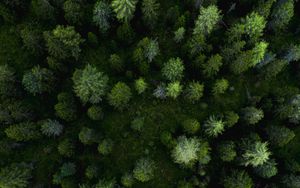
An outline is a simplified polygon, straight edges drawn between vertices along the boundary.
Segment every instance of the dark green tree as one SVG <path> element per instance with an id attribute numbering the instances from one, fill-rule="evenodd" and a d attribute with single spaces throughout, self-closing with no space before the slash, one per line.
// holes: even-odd
<path id="1" fill-rule="evenodd" d="M 0 187 L 3 188 L 25 188 L 29 186 L 29 180 L 32 176 L 32 166 L 25 163 L 14 163 L 10 165 L 2 168 L 1 167 L 0 174 Z"/>
<path id="2" fill-rule="evenodd" d="M 61 60 L 66 60 L 69 58 L 73 58 L 78 59 L 81 52 L 80 46 L 83 41 L 84 41 L 81 37 L 79 33 L 76 32 L 74 27 L 72 26 L 64 26 L 58 25 L 54 30 L 50 32 L 51 31 L 44 32 L 44 36 L 48 50 L 48 53 L 55 58 Z"/>
<path id="3" fill-rule="evenodd" d="M 126 84 L 122 82 L 118 82 L 112 89 L 110 93 L 108 95 L 108 100 L 109 104 L 116 108 L 116 109 L 120 109 L 120 110 L 126 107 L 128 104 L 132 96 L 131 90 L 129 86 Z"/>
<path id="4" fill-rule="evenodd" d="M 145 182 L 149 181 L 154 178 L 154 174 L 156 166 L 154 161 L 148 158 L 142 158 L 137 161 L 136 162 L 135 166 L 133 170 L 133 177 L 137 179 L 138 181 Z"/>
<path id="5" fill-rule="evenodd" d="M 45 68 L 41 68 L 40 66 L 36 66 L 31 69 L 31 70 L 26 72 L 23 76 L 22 83 L 25 89 L 25 90 L 34 95 L 41 94 L 45 92 L 49 92 L 53 90 L 53 86 L 55 78 L 54 79 L 54 74 L 49 70 Z"/>
<path id="6" fill-rule="evenodd" d="M 97 2 L 96 3 L 94 7 L 93 14 L 93 22 L 94 22 L 97 27 L 98 25 L 99 30 L 104 33 L 105 32 L 110 28 L 110 22 L 112 14 L 112 10 L 109 4 L 104 1 L 101 0 Z"/>

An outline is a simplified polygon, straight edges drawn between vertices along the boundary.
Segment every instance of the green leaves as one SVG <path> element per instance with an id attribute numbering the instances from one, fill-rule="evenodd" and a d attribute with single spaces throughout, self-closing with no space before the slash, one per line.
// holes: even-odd
<path id="1" fill-rule="evenodd" d="M 112 89 L 110 93 L 108 95 L 108 100 L 109 104 L 116 108 L 117 109 L 121 110 L 124 109 L 130 100 L 132 96 L 131 90 L 126 84 L 122 82 L 118 82 Z"/>
<path id="2" fill-rule="evenodd" d="M 172 81 L 180 81 L 183 77 L 184 65 L 181 59 L 179 58 L 170 58 L 168 62 L 164 64 L 162 70 L 162 74 L 167 80 Z"/>
<path id="3" fill-rule="evenodd" d="M 113 0 L 111 4 L 112 7 L 117 16 L 118 19 L 125 22 L 129 22 L 132 18 L 134 14 L 136 8 L 137 0 Z"/>
<path id="4" fill-rule="evenodd" d="M 80 98 L 83 103 L 85 103 L 89 102 L 94 104 L 100 102 L 105 94 L 107 89 L 108 79 L 109 81 L 108 76 L 107 76 L 102 72 L 99 71 L 94 67 L 88 64 L 83 70 L 79 69 L 76 70 L 73 75 L 74 89 L 76 95 Z"/>
<path id="5" fill-rule="evenodd" d="M 200 13 L 196 21 L 194 31 L 193 29 L 193 34 L 196 35 L 207 35 L 211 33 L 217 24 L 220 20 L 222 16 L 221 17 L 221 13 L 215 5 L 211 5 L 206 8 L 202 8 L 200 9 Z"/>

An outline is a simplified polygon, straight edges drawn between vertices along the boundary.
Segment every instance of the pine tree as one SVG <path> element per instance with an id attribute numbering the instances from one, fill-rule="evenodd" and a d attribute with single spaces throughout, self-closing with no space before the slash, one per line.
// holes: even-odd
<path id="1" fill-rule="evenodd" d="M 30 71 L 26 72 L 23 76 L 22 83 L 26 91 L 27 91 L 34 95 L 40 94 L 46 92 L 50 92 L 53 88 L 54 77 L 53 72 L 45 68 L 41 68 L 40 66 L 34 66 Z"/>
<path id="2" fill-rule="evenodd" d="M 246 148 L 242 156 L 243 160 L 243 165 L 247 166 L 252 165 L 250 166 L 256 167 L 260 165 L 262 165 L 268 161 L 271 154 L 268 149 L 268 144 L 265 142 L 256 141 L 256 142 L 251 144 L 251 145 Z"/>
<path id="3" fill-rule="evenodd" d="M 184 136 L 180 136 L 177 140 L 176 146 L 173 148 L 172 152 L 172 156 L 174 160 L 175 163 L 181 164 L 186 167 L 191 167 L 195 164 L 198 159 L 198 153 L 200 150 L 200 140 L 196 138 L 188 138 Z"/>
<path id="4" fill-rule="evenodd" d="M 207 120 L 204 125 L 205 131 L 205 133 L 209 136 L 213 137 L 217 137 L 219 135 L 223 133 L 224 129 L 225 126 L 223 121 L 220 119 L 219 119 L 212 115 L 213 116 L 210 116 Z"/>
<path id="5" fill-rule="evenodd" d="M 3 188 L 23 188 L 28 187 L 29 183 L 29 179 L 31 178 L 32 166 L 25 163 L 15 163 L 8 166 L 1 168 L 0 173 L 0 187 Z"/>
<path id="6" fill-rule="evenodd" d="M 154 161 L 148 158 L 142 158 L 137 161 L 133 170 L 133 174 L 134 178 L 135 178 L 139 181 L 143 182 L 147 182 L 154 178 L 154 174 L 156 166 Z"/>
<path id="7" fill-rule="evenodd" d="M 212 5 L 205 8 L 204 7 L 200 9 L 200 13 L 196 21 L 195 26 L 193 33 L 195 35 L 207 35 L 211 33 L 217 24 L 220 20 L 222 16 L 220 10 L 214 5 Z"/>
<path id="8" fill-rule="evenodd" d="M 172 81 L 179 81 L 183 78 L 183 74 L 185 67 L 184 69 L 184 65 L 181 59 L 179 58 L 170 58 L 168 62 L 164 64 L 162 70 L 162 74 L 167 80 Z"/>
<path id="9" fill-rule="evenodd" d="M 253 181 L 249 175 L 246 171 L 243 171 L 233 170 L 230 174 L 224 177 L 223 182 L 223 186 L 226 188 L 252 188 L 254 186 Z"/>
<path id="10" fill-rule="evenodd" d="M 122 82 L 118 82 L 112 89 L 110 93 L 108 94 L 108 98 L 109 104 L 116 108 L 121 110 L 126 107 L 126 106 L 129 102 L 132 96 L 131 90 L 128 85 Z"/>
<path id="11" fill-rule="evenodd" d="M 146 25 L 147 25 L 152 28 L 153 28 L 158 19 L 159 14 L 159 10 L 160 6 L 159 2 L 156 1 L 158 0 L 143 0 L 142 3 L 142 9 L 143 17 L 142 17 Z"/>
<path id="12" fill-rule="evenodd" d="M 74 72 L 73 77 L 74 86 L 74 90 L 77 96 L 81 99 L 83 103 L 85 103 L 89 102 L 94 104 L 100 102 L 105 94 L 107 89 L 107 86 L 109 78 L 104 73 L 97 70 L 97 68 L 92 66 L 88 64 L 82 71 L 82 69 L 78 69 Z"/>
<path id="13" fill-rule="evenodd" d="M 73 26 L 64 26 L 58 25 L 52 32 L 48 32 L 48 31 L 44 33 L 44 37 L 46 42 L 46 45 L 48 49 L 48 53 L 55 58 L 61 60 L 65 60 L 69 58 L 73 58 L 78 59 L 81 51 L 80 46 L 83 41 L 85 41 L 81 38 L 80 34 L 78 34 Z"/>
<path id="14" fill-rule="evenodd" d="M 96 26 L 98 26 L 100 31 L 104 33 L 105 32 L 110 28 L 110 22 L 112 14 L 112 11 L 110 5 L 104 1 L 101 0 L 97 2 L 96 3 L 94 7 L 93 14 L 93 22 L 94 22 Z"/>
<path id="15" fill-rule="evenodd" d="M 41 133 L 39 132 L 38 125 L 34 123 L 30 122 L 22 122 L 24 123 L 14 124 L 16 125 L 11 125 L 5 129 L 5 132 L 7 136 L 8 137 L 15 140 L 20 141 L 27 141 L 37 139 L 41 137 Z"/>
<path id="16" fill-rule="evenodd" d="M 41 124 L 41 132 L 45 135 L 49 137 L 52 136 L 60 136 L 58 135 L 62 134 L 63 129 L 63 125 L 62 125 L 56 120 L 47 119 L 47 120 L 42 121 Z"/>
<path id="17" fill-rule="evenodd" d="M 118 19 L 125 22 L 128 22 L 133 18 L 134 14 L 136 8 L 137 0 L 113 0 L 111 3 L 113 10 L 116 14 Z"/>

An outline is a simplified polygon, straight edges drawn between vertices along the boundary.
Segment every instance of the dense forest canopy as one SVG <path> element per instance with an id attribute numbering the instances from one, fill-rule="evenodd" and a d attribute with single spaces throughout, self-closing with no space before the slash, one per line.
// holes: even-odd
<path id="1" fill-rule="evenodd" d="M 222 187 L 227 188 L 281 188 L 300 188 L 300 1 L 295 0 L 81 0 L 0 0 L 0 188 L 47 188 L 51 187 L 74 188 L 112 188 L 119 187 L 164 188 Z"/>

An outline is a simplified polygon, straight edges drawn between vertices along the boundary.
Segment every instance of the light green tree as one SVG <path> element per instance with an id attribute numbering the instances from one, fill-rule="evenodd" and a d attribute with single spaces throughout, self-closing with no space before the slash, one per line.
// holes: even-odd
<path id="1" fill-rule="evenodd" d="M 209 117 L 204 124 L 205 132 L 208 136 L 215 137 L 216 137 L 221 134 L 223 133 L 225 126 L 224 122 L 220 119 L 213 115 Z"/>
<path id="2" fill-rule="evenodd" d="M 122 21 L 128 22 L 133 18 L 136 7 L 136 5 L 138 1 L 136 0 L 113 0 L 111 3 L 113 10 L 116 14 L 117 18 L 118 19 Z"/>
<path id="3" fill-rule="evenodd" d="M 243 21 L 245 32 L 245 34 L 249 36 L 250 39 L 255 41 L 256 40 L 263 35 L 263 31 L 266 25 L 266 22 L 264 17 L 255 12 L 253 12 L 246 16 L 246 17 Z"/>
<path id="4" fill-rule="evenodd" d="M 184 69 L 184 65 L 181 59 L 179 58 L 170 58 L 163 66 L 162 70 L 162 74 L 167 80 L 172 81 L 179 81 L 183 78 L 183 74 L 185 67 Z"/>
<path id="5" fill-rule="evenodd" d="M 167 96 L 172 98 L 175 99 L 179 96 L 182 90 L 182 85 L 181 87 L 180 82 L 176 81 L 175 82 L 169 83 L 166 88 L 166 92 L 167 90 L 166 94 Z"/>
<path id="6" fill-rule="evenodd" d="M 198 153 L 200 150 L 200 140 L 196 138 L 188 138 L 185 136 L 180 136 L 177 140 L 176 144 L 172 151 L 172 157 L 174 160 L 174 162 L 182 165 L 186 167 L 191 167 L 197 162 L 198 158 Z"/>
<path id="7" fill-rule="evenodd" d="M 271 154 L 269 151 L 267 142 L 256 141 L 246 148 L 243 154 L 242 153 L 242 158 L 243 162 L 242 162 L 244 166 L 248 166 L 251 165 L 251 166 L 256 167 L 260 165 L 262 165 L 268 161 Z"/>
<path id="8" fill-rule="evenodd" d="M 203 6 L 200 10 L 200 13 L 196 21 L 194 31 L 193 29 L 193 34 L 196 35 L 207 35 L 211 33 L 217 24 L 221 19 L 222 18 L 220 10 L 215 5 L 211 5 L 205 8 Z"/>
<path id="9" fill-rule="evenodd" d="M 88 179 L 92 179 L 97 177 L 99 174 L 99 168 L 97 166 L 93 165 L 89 165 L 85 170 L 85 175 Z"/>
<path id="10" fill-rule="evenodd" d="M 127 173 L 124 174 L 121 178 L 121 182 L 124 187 L 132 187 L 134 183 L 134 178 L 132 174 L 127 172 Z"/>
<path id="11" fill-rule="evenodd" d="M 104 73 L 99 71 L 94 67 L 88 64 L 82 71 L 82 69 L 78 69 L 74 72 L 73 77 L 74 86 L 74 90 L 76 94 L 81 100 L 84 103 L 90 102 L 94 104 L 100 102 L 105 94 L 107 89 L 107 86 L 109 78 Z"/>
<path id="12" fill-rule="evenodd" d="M 140 94 L 141 94 L 147 89 L 148 85 L 143 78 L 138 78 L 140 79 L 135 80 L 135 88 L 139 95 Z"/>

